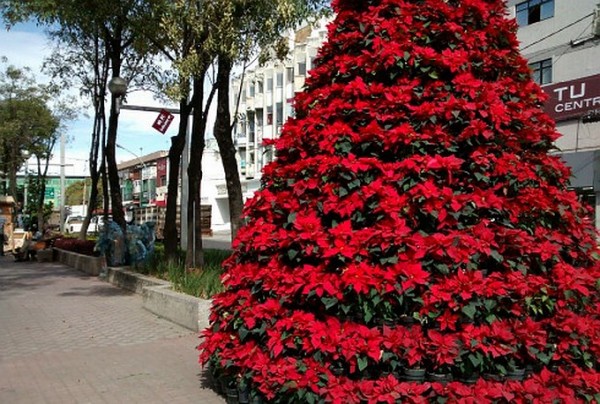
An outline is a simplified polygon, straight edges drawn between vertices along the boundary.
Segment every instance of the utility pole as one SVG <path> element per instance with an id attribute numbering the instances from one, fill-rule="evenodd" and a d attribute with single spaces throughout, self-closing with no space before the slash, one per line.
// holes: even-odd
<path id="1" fill-rule="evenodd" d="M 60 231 L 62 232 L 64 231 L 65 213 L 65 153 L 65 135 L 61 130 L 60 139 L 60 212 L 59 210 L 60 218 Z"/>

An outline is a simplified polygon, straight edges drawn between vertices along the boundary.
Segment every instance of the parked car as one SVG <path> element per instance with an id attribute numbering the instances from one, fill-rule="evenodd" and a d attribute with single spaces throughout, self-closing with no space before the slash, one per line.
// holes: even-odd
<path id="1" fill-rule="evenodd" d="M 102 215 L 96 215 L 91 218 L 87 231 L 88 234 L 97 234 L 102 231 L 102 230 L 104 226 L 104 216 Z M 109 215 L 108 219 L 112 221 L 112 216 Z"/>
<path id="2" fill-rule="evenodd" d="M 67 234 L 78 234 L 81 230 L 82 225 L 84 220 L 84 216 L 74 215 L 68 215 L 65 221 L 64 228 L 64 233 Z"/>

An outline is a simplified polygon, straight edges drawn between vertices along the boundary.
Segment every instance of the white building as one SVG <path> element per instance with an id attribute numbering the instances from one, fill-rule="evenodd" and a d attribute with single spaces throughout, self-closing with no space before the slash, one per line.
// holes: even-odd
<path id="1" fill-rule="evenodd" d="M 229 209 L 226 186 L 224 180 L 225 176 L 222 159 L 215 139 L 210 138 L 206 140 L 206 146 L 203 154 L 202 167 L 203 174 L 201 184 L 201 204 L 212 205 L 212 215 L 211 226 L 212 230 L 217 231 L 228 230 L 230 227 L 230 218 Z"/>
<path id="2" fill-rule="evenodd" d="M 323 19 L 317 25 L 303 27 L 290 36 L 289 46 L 290 50 L 289 57 L 283 61 L 272 61 L 265 65 L 248 70 L 242 77 L 234 78 L 231 85 L 232 115 L 237 111 L 238 121 L 233 134 L 237 150 L 244 197 L 250 197 L 259 186 L 262 168 L 273 159 L 273 151 L 271 147 L 266 149 L 262 146 L 263 140 L 277 138 L 285 121 L 294 114 L 292 103 L 295 93 L 302 90 L 308 72 L 311 68 L 319 48 L 325 39 L 327 32 L 326 25 L 328 21 Z M 236 105 L 241 90 L 240 105 Z"/>
<path id="3" fill-rule="evenodd" d="M 508 0 L 509 13 L 516 18 L 519 25 L 518 37 L 521 43 L 522 54 L 527 58 L 533 71 L 534 79 L 540 83 L 545 93 L 550 97 L 546 104 L 546 112 L 556 121 L 558 130 L 563 136 L 555 143 L 561 152 L 562 157 L 573 170 L 572 186 L 590 203 L 596 206 L 596 227 L 600 229 L 600 124 L 599 120 L 600 112 L 600 0 Z"/>

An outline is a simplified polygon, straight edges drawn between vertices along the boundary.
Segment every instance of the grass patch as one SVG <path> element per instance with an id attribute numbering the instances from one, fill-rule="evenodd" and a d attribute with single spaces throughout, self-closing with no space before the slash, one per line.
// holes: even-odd
<path id="1" fill-rule="evenodd" d="M 193 296 L 207 299 L 224 290 L 220 278 L 223 272 L 222 266 L 222 262 L 231 255 L 231 251 L 227 250 L 204 249 L 204 256 L 205 264 L 201 269 L 189 270 L 185 269 L 185 251 L 179 251 L 176 262 L 170 262 L 166 260 L 163 244 L 156 244 L 154 254 L 143 263 L 138 265 L 134 268 L 137 272 L 167 280 L 171 282 L 177 291 Z"/>

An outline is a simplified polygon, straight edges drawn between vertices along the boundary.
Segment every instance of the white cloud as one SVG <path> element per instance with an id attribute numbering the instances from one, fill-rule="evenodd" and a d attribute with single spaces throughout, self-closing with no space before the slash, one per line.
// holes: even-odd
<path id="1" fill-rule="evenodd" d="M 8 58 L 9 63 L 21 68 L 28 67 L 32 69 L 36 76 L 42 78 L 41 69 L 43 62 L 43 55 L 49 55 L 51 52 L 51 46 L 46 37 L 42 32 L 35 32 L 19 30 L 21 26 L 17 26 L 8 31 L 4 30 L 0 30 L 0 55 Z"/>

